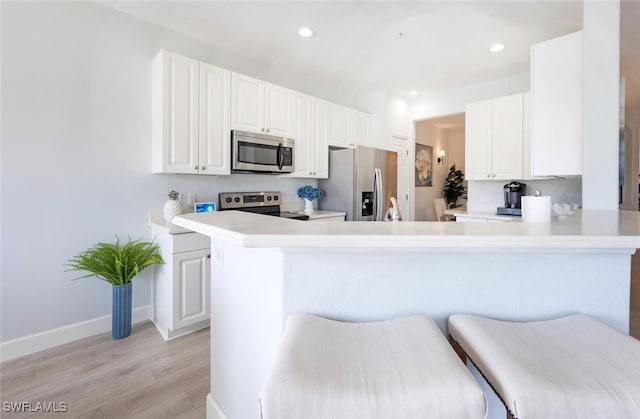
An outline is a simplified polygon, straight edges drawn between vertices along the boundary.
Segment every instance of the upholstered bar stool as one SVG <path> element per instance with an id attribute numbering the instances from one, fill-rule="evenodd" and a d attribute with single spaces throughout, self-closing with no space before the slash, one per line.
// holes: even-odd
<path id="1" fill-rule="evenodd" d="M 587 315 L 577 314 L 546 321 L 528 322 L 509 322 L 468 315 L 454 315 L 449 318 L 449 334 L 453 345 L 458 344 L 483 375 L 506 406 L 508 418 L 528 419 L 571 418 L 587 419 L 592 418 L 605 419 L 640 418 L 640 341 L 633 338 Z"/>
<path id="2" fill-rule="evenodd" d="M 266 419 L 289 419 L 414 418 L 486 418 L 486 398 L 479 385 L 457 356 L 434 322 L 426 316 L 412 316 L 387 321 L 358 323 L 340 322 L 305 314 L 298 314 L 288 317 L 277 358 L 260 394 L 261 418 Z"/>

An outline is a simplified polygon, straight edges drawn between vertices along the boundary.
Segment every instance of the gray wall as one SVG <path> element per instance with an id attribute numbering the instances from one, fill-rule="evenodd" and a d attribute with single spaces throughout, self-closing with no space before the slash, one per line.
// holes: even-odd
<path id="1" fill-rule="evenodd" d="M 150 238 L 147 216 L 149 210 L 161 208 L 170 189 L 197 194 L 199 200 L 217 199 L 217 192 L 274 189 L 283 191 L 285 202 L 296 202 L 296 187 L 317 182 L 255 175 L 210 176 L 151 175 L 151 61 L 157 50 L 164 48 L 234 70 L 264 76 L 260 67 L 196 41 L 90 2 L 57 2 L 35 3 L 1 2 L 1 70 L 2 94 L 1 127 L 1 219 L 0 342 L 110 314 L 111 286 L 97 279 L 73 281 L 74 273 L 64 271 L 68 258 L 99 241 L 112 241 L 115 235 Z M 134 281 L 134 308 L 151 303 L 150 272 Z"/>

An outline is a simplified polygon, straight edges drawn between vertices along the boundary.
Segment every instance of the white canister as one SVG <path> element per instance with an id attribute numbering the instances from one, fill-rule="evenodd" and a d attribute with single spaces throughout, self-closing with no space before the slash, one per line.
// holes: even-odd
<path id="1" fill-rule="evenodd" d="M 524 223 L 539 223 L 550 222 L 551 216 L 551 196 L 523 196 L 521 199 L 522 218 Z"/>

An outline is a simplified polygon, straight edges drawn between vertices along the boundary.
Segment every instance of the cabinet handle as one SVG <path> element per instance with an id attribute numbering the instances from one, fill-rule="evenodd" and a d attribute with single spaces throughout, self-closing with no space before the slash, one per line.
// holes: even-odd
<path id="1" fill-rule="evenodd" d="M 198 170 L 198 166 L 197 165 L 193 168 L 196 170 Z"/>
<path id="2" fill-rule="evenodd" d="M 486 174 L 486 177 L 489 177 L 487 178 L 491 177 L 490 174 Z"/>
<path id="3" fill-rule="evenodd" d="M 211 254 L 208 254 L 207 257 L 207 259 L 211 259 Z"/>
<path id="4" fill-rule="evenodd" d="M 261 128 L 261 131 L 264 132 L 265 130 L 265 128 Z"/>
<path id="5" fill-rule="evenodd" d="M 492 178 L 496 176 L 495 174 L 492 174 L 491 178 L 492 176 Z"/>
<path id="6" fill-rule="evenodd" d="M 271 130 L 268 128 L 267 127 L 266 132 L 269 132 Z"/>
<path id="7" fill-rule="evenodd" d="M 201 170 L 205 170 L 207 168 L 205 166 L 201 166 Z"/>

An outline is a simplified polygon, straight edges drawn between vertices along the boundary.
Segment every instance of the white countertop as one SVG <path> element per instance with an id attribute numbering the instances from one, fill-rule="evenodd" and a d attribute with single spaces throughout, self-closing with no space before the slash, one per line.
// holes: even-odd
<path id="1" fill-rule="evenodd" d="M 309 223 L 237 211 L 228 211 L 205 214 L 187 214 L 174 218 L 173 224 L 233 244 L 246 247 L 305 248 L 355 248 L 402 249 L 410 248 L 451 249 L 629 249 L 640 248 L 640 213 L 627 211 L 592 211 L 579 211 L 563 220 L 553 220 L 549 223 L 458 223 L 424 222 L 345 222 L 337 223 L 325 222 Z"/>
<path id="2" fill-rule="evenodd" d="M 151 228 L 160 230 L 169 234 L 179 234 L 190 233 L 194 231 L 176 225 L 171 222 L 165 220 L 161 210 L 157 211 L 153 210 L 149 212 L 149 219 L 148 223 Z"/>

